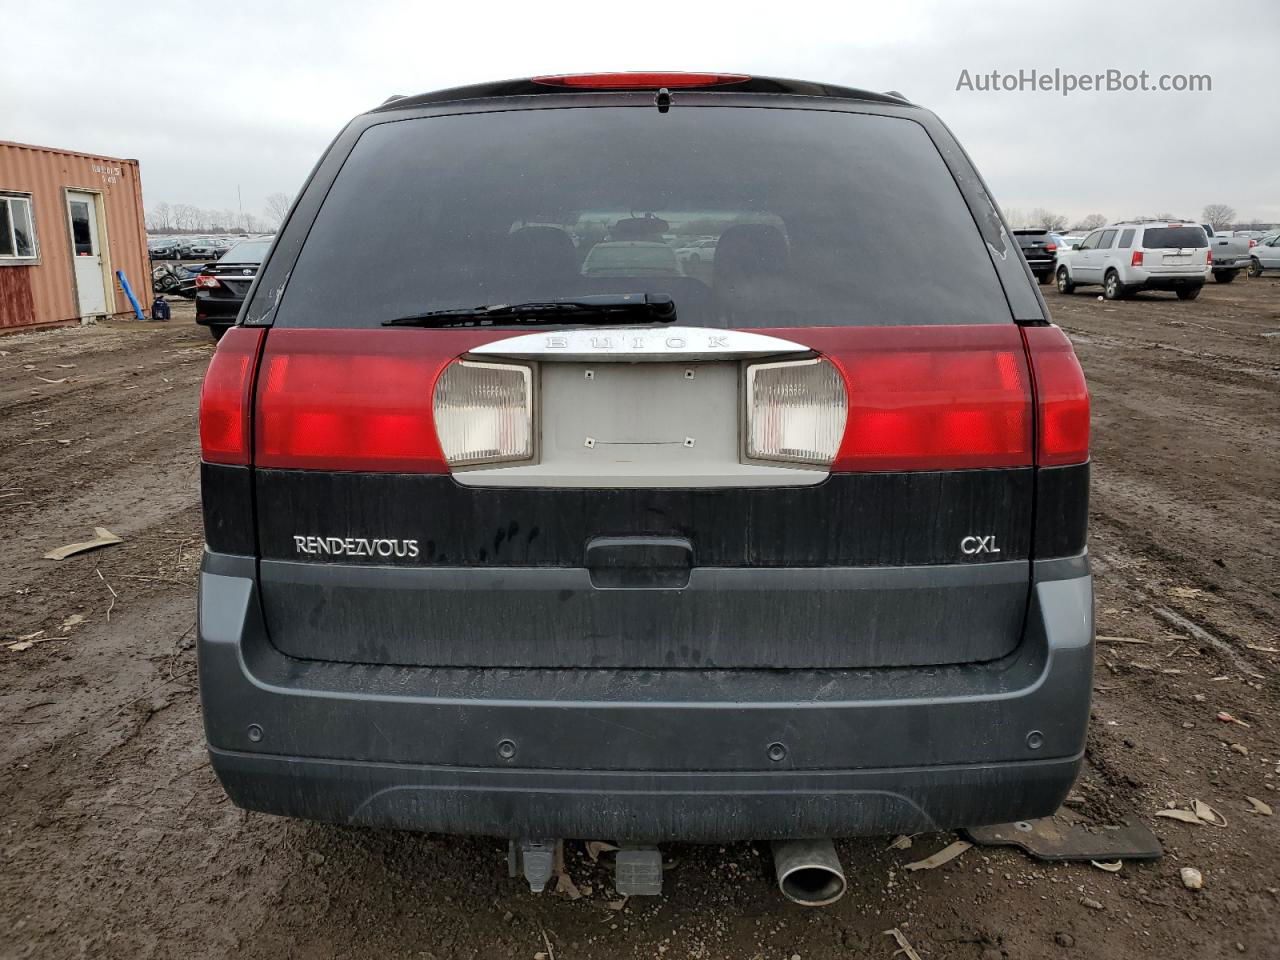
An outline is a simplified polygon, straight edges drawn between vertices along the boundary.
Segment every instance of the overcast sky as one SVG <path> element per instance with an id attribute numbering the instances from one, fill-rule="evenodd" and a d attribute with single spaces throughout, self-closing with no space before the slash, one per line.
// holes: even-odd
<path id="1" fill-rule="evenodd" d="M 968 149 L 1004 210 L 1046 207 L 1076 219 L 1095 212 L 1114 218 L 1165 213 L 1196 217 L 1206 203 L 1229 203 L 1241 217 L 1280 222 L 1280 5 L 1270 0 L 1121 2 L 989 3 L 978 14 L 957 3 L 720 3 L 713 0 L 616 4 L 595 2 L 434 4 L 372 0 L 214 4 L 0 0 L 4 23 L 25 25 L 0 56 L 0 138 L 140 160 L 147 208 L 161 201 L 235 210 L 239 187 L 245 211 L 262 212 L 268 193 L 296 191 L 330 139 L 350 117 L 397 93 L 415 93 L 472 82 L 544 73 L 630 69 L 720 69 L 825 81 L 877 90 L 893 89 L 936 111 Z M 1034 69 L 1078 73 L 1210 74 L 1211 93 L 980 92 L 956 89 L 964 69 L 973 75 Z"/>

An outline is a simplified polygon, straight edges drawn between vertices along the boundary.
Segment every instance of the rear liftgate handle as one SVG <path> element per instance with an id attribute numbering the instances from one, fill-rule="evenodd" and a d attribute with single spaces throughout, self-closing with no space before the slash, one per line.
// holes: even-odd
<path id="1" fill-rule="evenodd" d="M 676 537 L 597 537 L 588 542 L 585 553 L 585 562 L 593 587 L 609 589 L 682 589 L 688 585 L 693 561 L 693 547 L 688 539 Z"/>

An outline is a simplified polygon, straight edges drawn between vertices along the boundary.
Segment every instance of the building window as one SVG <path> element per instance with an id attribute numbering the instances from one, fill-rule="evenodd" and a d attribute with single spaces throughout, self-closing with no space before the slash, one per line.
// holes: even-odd
<path id="1" fill-rule="evenodd" d="M 38 255 L 38 245 L 35 234 L 30 195 L 0 194 L 0 263 L 11 261 L 34 261 Z"/>

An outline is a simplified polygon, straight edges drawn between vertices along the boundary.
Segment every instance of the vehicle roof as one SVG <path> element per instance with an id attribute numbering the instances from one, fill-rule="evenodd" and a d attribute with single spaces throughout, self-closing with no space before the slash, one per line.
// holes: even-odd
<path id="1" fill-rule="evenodd" d="M 1118 227 L 1166 225 L 1170 224 L 1192 226 L 1202 226 L 1199 222 L 1191 218 L 1183 218 L 1173 217 L 1171 218 L 1138 218 L 1115 221 L 1097 229 L 1106 229 Z"/>
<path id="2" fill-rule="evenodd" d="M 650 88 L 617 89 L 555 86 L 536 82 L 532 77 L 461 86 L 409 96 L 394 96 L 368 112 L 377 113 L 396 111 L 451 101 L 522 96 L 560 96 L 572 94 L 632 94 L 645 91 Z M 882 93 L 832 84 L 773 77 L 749 76 L 741 82 L 680 87 L 672 90 L 675 95 L 686 92 L 709 92 L 775 94 L 854 100 L 899 105 L 911 105 L 902 95 L 891 92 Z"/>

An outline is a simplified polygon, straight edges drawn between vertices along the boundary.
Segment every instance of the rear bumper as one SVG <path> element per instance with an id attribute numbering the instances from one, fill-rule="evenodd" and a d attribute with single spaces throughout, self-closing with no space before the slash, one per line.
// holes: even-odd
<path id="1" fill-rule="evenodd" d="M 232 325 L 236 322 L 243 300 L 239 299 L 214 298 L 198 292 L 195 299 L 196 307 L 196 322 L 201 325 L 214 326 L 227 326 Z"/>
<path id="2" fill-rule="evenodd" d="M 998 661 L 954 667 L 808 671 L 439 669 L 341 664 L 288 658 L 273 648 L 263 628 L 251 558 L 207 553 L 201 578 L 198 650 L 203 708 L 213 767 L 233 801 L 248 809 L 318 820 L 489 835 L 710 841 L 909 832 L 1038 816 L 1054 811 L 1073 783 L 1083 754 L 1092 676 L 1092 594 L 1087 557 L 1038 562 L 1024 641 Z"/>
<path id="3" fill-rule="evenodd" d="M 625 773 L 571 770 L 488 770 L 316 760 L 211 750 L 212 764 L 232 800 L 245 808 L 315 820 L 463 834 L 524 837 L 603 838 L 659 842 L 678 840 L 693 842 L 910 833 L 1044 816 L 1054 811 L 1077 776 L 1080 757 L 1013 763 L 834 771 L 765 771 L 750 773 Z"/>
<path id="4" fill-rule="evenodd" d="M 1160 290 L 1165 291 L 1193 287 L 1202 286 L 1211 272 L 1207 267 L 1193 272 L 1157 274 L 1143 272 L 1136 275 L 1134 284 L 1125 284 L 1136 290 Z"/>

